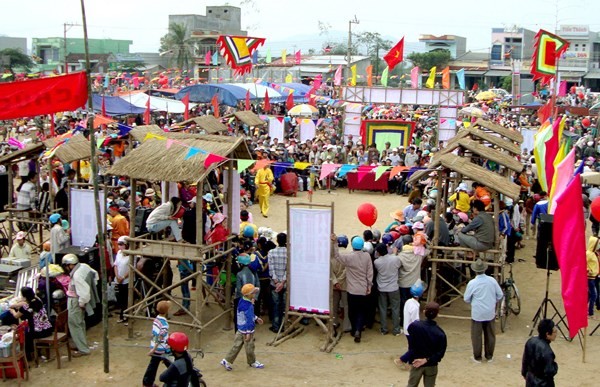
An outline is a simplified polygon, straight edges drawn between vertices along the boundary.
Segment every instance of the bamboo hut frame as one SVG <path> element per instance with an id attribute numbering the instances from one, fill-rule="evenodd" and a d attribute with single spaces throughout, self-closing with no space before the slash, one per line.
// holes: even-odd
<path id="1" fill-rule="evenodd" d="M 109 174 L 129 177 L 131 181 L 132 193 L 135 189 L 137 180 L 174 182 L 188 181 L 197 183 L 196 204 L 196 244 L 182 244 L 148 239 L 148 235 L 136 238 L 134 228 L 130 228 L 129 247 L 125 252 L 130 258 L 129 304 L 125 312 L 126 316 L 132 320 L 129 326 L 129 338 L 134 337 L 134 320 L 144 320 L 150 317 L 140 315 L 150 302 L 164 296 L 184 310 L 192 319 L 192 323 L 171 320 L 171 324 L 185 326 L 194 330 L 196 345 L 200 347 L 202 330 L 225 315 L 224 329 L 231 329 L 232 316 L 231 289 L 231 268 L 232 236 L 227 240 L 222 251 L 216 250 L 217 244 L 205 245 L 202 239 L 202 199 L 204 182 L 211 171 L 220 166 L 216 163 L 205 169 L 204 161 L 208 153 L 234 158 L 252 158 L 243 138 L 208 135 L 197 135 L 182 133 L 166 133 L 161 131 L 160 135 L 180 143 L 167 149 L 165 141 L 157 139 L 147 139 L 141 146 L 132 150 L 109 170 Z M 191 275 L 163 289 L 152 279 L 145 276 L 134 265 L 134 256 L 149 256 L 164 259 L 157 278 L 159 278 L 171 260 L 190 260 L 198 263 L 198 270 Z M 225 258 L 221 268 L 226 271 L 225 301 L 218 295 L 215 288 L 217 281 L 210 285 L 202 278 L 202 264 L 214 262 Z M 201 285 L 197 286 L 195 297 L 195 313 L 185 309 L 177 299 L 169 295 L 170 290 L 195 277 Z M 209 321 L 203 322 L 202 315 L 211 295 L 223 310 Z M 134 303 L 134 286 L 136 278 L 140 278 L 145 283 L 149 284 L 153 292 L 143 295 L 139 301 Z M 157 134 L 154 127 L 132 129 L 132 137 L 140 139 L 149 132 Z M 189 147 L 195 147 L 206 152 L 192 157 L 187 157 Z M 232 232 L 232 206 L 228 205 L 228 227 Z M 134 219 L 135 196 L 131 195 L 131 209 L 130 216 Z M 227 203 L 233 203 L 233 190 L 227 189 Z M 233 186 L 233 173 L 229 173 L 229 187 Z M 233 160 L 226 161 L 229 170 L 233 170 Z"/>
<path id="2" fill-rule="evenodd" d="M 433 157 L 429 169 L 415 173 L 410 177 L 409 182 L 416 182 L 433 170 L 436 171 L 436 186 L 438 194 L 436 198 L 435 217 L 433 244 L 429 261 L 431 265 L 431 278 L 428 294 L 429 301 L 447 297 L 446 302 L 440 302 L 440 307 L 446 307 L 465 296 L 462 288 L 470 278 L 469 270 L 464 271 L 456 269 L 474 261 L 463 257 L 458 254 L 472 253 L 474 258 L 479 254 L 465 247 L 456 247 L 438 246 L 440 216 L 445 213 L 451 184 L 455 185 L 465 177 L 484 184 L 491 190 L 494 203 L 494 220 L 499 220 L 499 193 L 516 200 L 520 191 L 518 186 L 510 183 L 509 170 L 520 172 L 523 166 L 513 157 L 519 153 L 520 148 L 513 142 L 523 138 L 520 134 L 498 126 L 479 119 L 477 124 L 496 134 L 491 134 L 476 128 L 462 128 L 442 151 Z M 496 226 L 496 238 L 497 244 L 494 248 L 482 253 L 493 260 L 487 264 L 493 269 L 493 275 L 500 283 L 503 279 L 502 253 L 498 248 L 500 242 L 499 237 L 498 226 Z M 503 175 L 489 170 L 471 162 L 479 157 L 491 160 L 505 167 Z M 453 282 L 442 268 L 459 277 L 459 283 Z M 446 290 L 438 294 L 438 282 L 447 286 Z M 504 135 L 506 131 L 517 134 L 507 139 L 498 136 Z M 445 317 L 465 319 L 470 317 L 445 314 Z M 457 149 L 462 156 L 452 154 Z M 450 177 L 450 172 L 455 172 L 457 177 Z M 481 142 L 487 142 L 487 146 Z"/>
<path id="3" fill-rule="evenodd" d="M 331 286 L 329 286 L 329 314 L 320 314 L 307 311 L 298 311 L 290 310 L 290 302 L 291 294 L 290 287 L 292 282 L 291 278 L 293 274 L 290 269 L 291 267 L 291 251 L 294 247 L 290 238 L 288 238 L 287 251 L 287 280 L 288 288 L 286 292 L 286 301 L 285 314 L 279 330 L 273 340 L 266 345 L 276 346 L 284 342 L 297 336 L 303 332 L 304 328 L 300 326 L 301 320 L 305 318 L 313 319 L 326 335 L 326 339 L 320 348 L 320 351 L 330 353 L 340 340 L 343 333 L 342 327 L 336 332 L 333 326 L 334 320 L 334 312 L 332 292 Z M 288 199 L 286 202 L 287 226 L 287 230 L 290 230 L 290 207 L 327 208 L 331 208 L 331 230 L 334 230 L 334 205 L 333 201 L 330 205 L 306 203 L 291 203 Z M 285 322 L 291 320 L 291 323 L 284 330 Z M 333 251 L 333 245 L 330 243 L 330 256 Z"/>
<path id="4" fill-rule="evenodd" d="M 195 123 L 198 128 L 202 129 L 208 134 L 216 134 L 224 132 L 228 130 L 227 126 L 223 124 L 220 120 L 211 115 L 195 117 L 189 119 L 181 122 L 176 125 L 180 126 L 183 130 L 188 124 Z"/>
<path id="5" fill-rule="evenodd" d="M 234 113 L 233 112 L 233 116 L 240 122 L 249 126 L 257 126 L 261 127 L 267 125 L 267 122 L 263 121 L 259 116 L 254 113 L 250 111 L 239 111 Z"/>

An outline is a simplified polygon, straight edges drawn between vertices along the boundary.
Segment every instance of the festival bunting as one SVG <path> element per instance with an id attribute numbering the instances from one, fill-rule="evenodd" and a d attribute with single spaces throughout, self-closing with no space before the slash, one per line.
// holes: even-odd
<path id="1" fill-rule="evenodd" d="M 331 163 L 333 164 L 322 164 L 321 167 L 320 180 L 322 180 L 329 176 L 332 173 L 338 168 L 342 165 L 338 164 L 335 164 Z"/>
<path id="2" fill-rule="evenodd" d="M 205 159 L 204 161 L 204 165 L 205 169 L 208 169 L 211 165 L 215 163 L 219 163 L 223 161 L 228 160 L 228 158 L 216 154 L 210 153 L 209 153 Z"/>
<path id="3" fill-rule="evenodd" d="M 419 84 L 420 72 L 420 70 L 418 66 L 416 66 L 411 69 L 411 87 L 414 88 L 418 88 Z"/>
<path id="4" fill-rule="evenodd" d="M 166 149 L 170 149 L 175 141 L 172 139 L 167 138 L 166 141 Z"/>
<path id="5" fill-rule="evenodd" d="M 351 73 L 351 77 L 350 84 L 351 86 L 355 86 L 357 82 L 357 65 L 354 65 L 350 67 Z"/>
<path id="6" fill-rule="evenodd" d="M 259 46 L 264 44 L 265 40 L 264 38 L 259 38 L 238 36 L 222 35 L 217 40 L 217 45 L 222 55 L 225 59 L 227 63 L 234 71 L 235 75 L 242 75 L 251 71 L 252 67 L 252 62 L 251 57 L 254 52 Z"/>
<path id="7" fill-rule="evenodd" d="M 389 168 L 389 166 L 379 166 L 375 168 L 375 181 L 377 181 Z"/>
<path id="8" fill-rule="evenodd" d="M 370 65 L 366 67 L 366 75 L 367 85 L 368 87 L 372 87 L 372 73 L 373 67 L 374 66 Z"/>
<path id="9" fill-rule="evenodd" d="M 533 81 L 540 79 L 542 84 L 547 84 L 555 77 L 558 59 L 567 49 L 570 43 L 558 36 L 544 30 L 539 30 L 534 39 L 534 50 L 531 67 L 531 73 L 533 76 Z"/>
<path id="10" fill-rule="evenodd" d="M 336 86 L 340 86 L 342 81 L 342 67 L 343 66 L 339 65 L 335 72 L 334 79 L 334 85 Z"/>
<path id="11" fill-rule="evenodd" d="M 209 66 L 211 63 L 212 55 L 211 57 L 211 52 L 210 50 L 205 53 L 205 61 L 204 61 L 206 66 Z"/>
<path id="12" fill-rule="evenodd" d="M 270 101 L 269 97 L 268 92 L 269 91 L 265 90 L 264 104 L 264 108 L 265 112 L 269 112 L 271 109 Z"/>
<path id="13" fill-rule="evenodd" d="M 450 70 L 448 66 L 442 71 L 442 87 L 445 89 L 450 89 Z"/>
<path id="14" fill-rule="evenodd" d="M 287 96 L 286 103 L 286 109 L 289 110 L 293 108 L 294 106 L 293 93 L 291 93 Z"/>
<path id="15" fill-rule="evenodd" d="M 456 75 L 457 79 L 459 86 L 459 87 L 461 90 L 465 90 L 466 89 L 465 80 L 465 70 L 463 69 L 461 69 L 456 72 Z"/>
<path id="16" fill-rule="evenodd" d="M 312 165 L 311 163 L 305 162 L 295 162 L 294 164 L 294 168 L 300 170 L 304 170 Z"/>
<path id="17" fill-rule="evenodd" d="M 300 65 L 301 63 L 301 50 L 298 50 L 295 54 L 295 63 L 296 65 Z"/>
<path id="18" fill-rule="evenodd" d="M 218 64 L 218 52 L 214 52 L 212 56 L 212 65 L 214 66 L 218 66 L 219 62 Z"/>
<path id="19" fill-rule="evenodd" d="M 388 65 L 389 71 L 393 71 L 394 67 L 403 61 L 404 41 L 404 36 L 384 57 L 384 59 Z"/>
<path id="20" fill-rule="evenodd" d="M 243 172 L 255 163 L 255 160 L 237 159 L 236 158 L 237 165 L 237 169 L 239 173 Z"/>
<path id="21" fill-rule="evenodd" d="M 187 160 L 196 155 L 206 153 L 206 152 L 194 147 L 190 147 L 184 159 L 185 160 Z"/>
<path id="22" fill-rule="evenodd" d="M 211 102 L 211 103 L 213 110 L 213 114 L 215 118 L 219 118 L 220 116 L 219 104 L 218 99 L 218 95 L 216 94 L 212 97 Z"/>
<path id="23" fill-rule="evenodd" d="M 428 88 L 434 88 L 436 75 L 436 66 L 433 66 L 430 70 L 430 74 L 426 82 L 425 86 Z"/>
<path id="24" fill-rule="evenodd" d="M 189 118 L 189 108 L 190 98 L 190 94 L 189 92 L 184 95 L 184 96 L 181 100 L 181 101 L 184 105 L 184 120 L 188 120 Z M 150 101 L 150 98 L 147 100 Z"/>
<path id="25" fill-rule="evenodd" d="M 384 85 L 382 86 L 387 87 L 388 83 L 388 81 L 389 67 L 385 66 L 387 67 L 383 70 L 381 77 L 381 85 Z"/>

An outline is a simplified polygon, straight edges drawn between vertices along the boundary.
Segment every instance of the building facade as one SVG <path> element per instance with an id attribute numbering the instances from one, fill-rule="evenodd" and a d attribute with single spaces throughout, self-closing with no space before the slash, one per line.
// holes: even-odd
<path id="1" fill-rule="evenodd" d="M 21 50 L 24 54 L 28 54 L 27 43 L 27 38 L 0 36 L 0 50 L 9 49 L 16 49 Z"/>
<path id="2" fill-rule="evenodd" d="M 425 44 L 425 52 L 429 52 L 439 50 L 445 50 L 449 51 L 451 55 L 451 59 L 455 59 L 466 54 L 466 38 L 454 35 L 448 35 L 436 36 L 428 34 L 424 34 L 419 36 L 419 41 Z"/>

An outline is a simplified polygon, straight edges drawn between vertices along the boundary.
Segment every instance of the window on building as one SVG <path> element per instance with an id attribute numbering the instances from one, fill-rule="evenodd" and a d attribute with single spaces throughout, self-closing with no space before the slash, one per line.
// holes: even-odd
<path id="1" fill-rule="evenodd" d="M 579 51 L 579 44 L 574 44 L 574 50 L 575 52 Z"/>
<path id="2" fill-rule="evenodd" d="M 59 61 L 59 50 L 57 49 L 53 49 L 52 52 L 52 60 L 55 61 Z"/>
<path id="3" fill-rule="evenodd" d="M 491 51 L 491 60 L 495 60 L 497 61 L 502 60 L 502 46 L 498 44 L 494 45 L 493 44 Z"/>

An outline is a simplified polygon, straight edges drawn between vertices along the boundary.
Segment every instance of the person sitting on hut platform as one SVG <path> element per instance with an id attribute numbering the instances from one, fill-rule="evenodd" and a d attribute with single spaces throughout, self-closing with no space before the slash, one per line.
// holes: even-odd
<path id="1" fill-rule="evenodd" d="M 457 235 L 460 246 L 468 247 L 478 252 L 482 252 L 493 248 L 496 242 L 495 233 L 495 222 L 493 218 L 489 213 L 485 212 L 485 204 L 479 200 L 474 200 L 472 204 L 472 210 L 474 217 L 471 223 L 464 227 Z M 475 233 L 472 235 L 467 234 L 471 231 Z"/>

